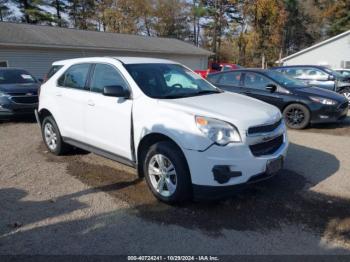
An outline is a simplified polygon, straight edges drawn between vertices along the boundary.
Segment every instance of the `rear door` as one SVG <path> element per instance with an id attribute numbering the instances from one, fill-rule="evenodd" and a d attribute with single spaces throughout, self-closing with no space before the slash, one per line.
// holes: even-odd
<path id="1" fill-rule="evenodd" d="M 281 108 L 283 105 L 283 97 L 280 93 L 276 92 L 272 92 L 266 89 L 266 86 L 272 84 L 276 86 L 277 88 L 278 84 L 277 83 L 262 74 L 254 72 L 245 72 L 244 75 L 244 79 L 243 83 L 244 83 L 243 93 L 254 98 L 258 99 Z"/>
<path id="2" fill-rule="evenodd" d="M 107 152 L 129 160 L 132 160 L 131 145 L 131 123 L 132 99 L 103 96 L 103 91 L 104 87 L 111 86 L 122 86 L 125 88 L 129 88 L 127 82 L 115 65 L 98 63 L 93 68 L 89 85 L 91 91 L 86 99 L 84 104 L 86 111 L 86 120 L 87 140 L 89 144 L 100 149 Z"/>
<path id="3" fill-rule="evenodd" d="M 242 92 L 242 73 L 238 71 L 229 71 L 231 72 L 227 72 L 220 74 L 214 74 L 212 78 L 212 83 L 217 86 L 224 90 L 231 92 L 240 93 Z"/>
<path id="4" fill-rule="evenodd" d="M 85 141 L 84 111 L 89 92 L 86 88 L 87 81 L 89 72 L 91 67 L 91 63 L 85 63 L 73 65 L 67 69 L 63 75 L 57 80 L 57 87 L 54 94 L 58 115 L 58 123 L 63 135 L 72 139 L 80 141 Z"/>

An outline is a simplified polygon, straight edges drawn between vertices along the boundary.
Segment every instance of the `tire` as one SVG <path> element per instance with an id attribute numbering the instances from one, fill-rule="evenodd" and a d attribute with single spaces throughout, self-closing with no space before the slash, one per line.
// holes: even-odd
<path id="1" fill-rule="evenodd" d="M 41 126 L 42 135 L 44 142 L 46 146 L 50 152 L 56 155 L 62 155 L 68 152 L 71 148 L 69 145 L 63 142 L 60 132 L 56 123 L 53 117 L 52 116 L 48 116 L 44 118 L 44 119 Z"/>
<path id="2" fill-rule="evenodd" d="M 283 116 L 285 120 L 287 126 L 292 129 L 303 129 L 307 127 L 309 125 L 310 121 L 310 117 L 311 115 L 309 110 L 306 106 L 299 104 L 289 104 L 283 111 Z"/>
<path id="3" fill-rule="evenodd" d="M 192 186 L 189 169 L 184 155 L 179 147 L 171 141 L 162 141 L 152 145 L 144 155 L 145 155 L 144 159 L 141 159 L 141 164 L 146 181 L 151 191 L 157 199 L 169 204 L 179 203 L 188 201 L 192 195 Z M 165 170 L 168 169 L 168 172 Z"/>
<path id="4" fill-rule="evenodd" d="M 340 92 L 340 94 L 347 98 L 349 101 L 349 106 L 350 104 L 350 87 L 347 87 L 343 88 Z"/>

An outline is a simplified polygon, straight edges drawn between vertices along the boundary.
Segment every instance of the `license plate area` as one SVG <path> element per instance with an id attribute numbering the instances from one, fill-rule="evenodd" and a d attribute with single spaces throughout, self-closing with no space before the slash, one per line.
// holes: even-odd
<path id="1" fill-rule="evenodd" d="M 267 162 L 266 169 L 266 173 L 267 175 L 271 175 L 276 173 L 283 168 L 283 158 L 282 156 L 275 159 L 270 160 Z"/>

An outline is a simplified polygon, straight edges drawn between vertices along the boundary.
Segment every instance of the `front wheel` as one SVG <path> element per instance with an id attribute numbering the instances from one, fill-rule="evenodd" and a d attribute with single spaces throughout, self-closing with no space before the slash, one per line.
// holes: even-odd
<path id="1" fill-rule="evenodd" d="M 190 199 L 191 195 L 191 183 L 190 174 L 186 160 L 180 148 L 175 144 L 169 141 L 163 141 L 155 144 L 150 147 L 142 163 L 145 176 L 148 185 L 155 197 L 160 200 L 167 203 L 176 203 L 183 202 Z"/>
<path id="2" fill-rule="evenodd" d="M 340 94 L 344 96 L 349 102 L 349 106 L 350 104 L 350 87 L 346 87 L 340 91 Z"/>
<path id="3" fill-rule="evenodd" d="M 306 106 L 299 104 L 290 104 L 283 110 L 283 114 L 286 124 L 289 128 L 296 129 L 302 129 L 306 128 L 309 124 L 310 120 L 310 112 Z"/>

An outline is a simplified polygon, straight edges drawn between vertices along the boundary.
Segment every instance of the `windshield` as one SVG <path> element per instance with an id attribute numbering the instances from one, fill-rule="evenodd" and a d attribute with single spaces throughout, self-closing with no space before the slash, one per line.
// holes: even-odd
<path id="1" fill-rule="evenodd" d="M 299 80 L 288 76 L 280 72 L 276 71 L 269 70 L 267 71 L 266 72 L 267 77 L 268 76 L 283 86 L 288 87 L 296 87 L 305 86 L 305 83 Z"/>
<path id="2" fill-rule="evenodd" d="M 154 63 L 150 64 L 134 64 L 124 65 L 137 84 L 146 95 L 153 98 L 177 98 L 222 92 L 216 88 L 205 80 L 202 77 L 182 66 L 177 64 L 167 64 Z"/>
<path id="3" fill-rule="evenodd" d="M 26 71 L 25 70 L 15 69 L 7 69 L 3 70 L 0 70 L 0 84 L 23 84 L 36 83 L 36 82 L 35 78 Z"/>

